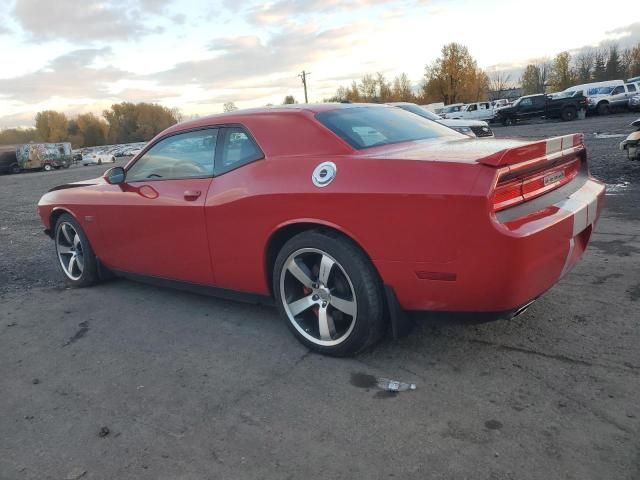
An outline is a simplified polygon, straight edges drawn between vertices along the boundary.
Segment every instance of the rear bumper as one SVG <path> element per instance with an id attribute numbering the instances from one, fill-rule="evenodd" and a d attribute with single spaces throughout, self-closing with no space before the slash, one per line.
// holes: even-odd
<path id="1" fill-rule="evenodd" d="M 386 284 L 392 285 L 402 309 L 415 310 L 470 312 L 492 312 L 516 310 L 539 296 L 560 280 L 580 259 L 586 248 L 602 208 L 605 188 L 603 184 L 588 177 L 579 188 L 568 194 L 556 193 L 552 204 L 523 215 L 521 211 L 486 222 L 473 221 L 481 212 L 469 212 L 468 226 L 459 246 L 456 260 L 444 263 L 374 261 Z"/>

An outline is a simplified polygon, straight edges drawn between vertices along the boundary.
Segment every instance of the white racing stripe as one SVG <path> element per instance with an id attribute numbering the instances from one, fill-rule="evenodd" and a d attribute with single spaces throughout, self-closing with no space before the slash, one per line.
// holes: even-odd
<path id="1" fill-rule="evenodd" d="M 572 238 L 574 237 L 595 222 L 598 206 L 598 194 L 602 191 L 603 187 L 598 183 L 591 181 L 587 181 L 581 188 L 572 194 L 566 199 L 554 205 L 563 210 L 570 212 L 574 217 Z"/>
<path id="2" fill-rule="evenodd" d="M 562 272 L 561 271 L 560 278 L 561 278 L 567 273 L 571 265 L 571 260 L 572 260 L 575 243 L 574 238 L 571 238 L 569 242 L 569 249 Z"/>

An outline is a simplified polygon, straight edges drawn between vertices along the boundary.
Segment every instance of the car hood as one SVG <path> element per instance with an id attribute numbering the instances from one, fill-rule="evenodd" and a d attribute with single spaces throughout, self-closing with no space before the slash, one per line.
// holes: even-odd
<path id="1" fill-rule="evenodd" d="M 85 187 L 100 184 L 106 184 L 105 180 L 101 177 L 97 177 L 97 178 L 75 182 L 60 185 L 52 188 L 48 192 L 73 188 Z"/>
<path id="2" fill-rule="evenodd" d="M 440 139 L 424 140 L 371 148 L 365 156 L 369 158 L 414 160 L 421 161 L 447 162 L 472 164 L 497 152 L 531 143 L 530 141 L 488 138 L 479 140 L 472 138 L 445 137 Z"/>
<path id="3" fill-rule="evenodd" d="M 476 126 L 478 127 L 487 126 L 487 122 L 483 121 L 474 120 L 458 119 L 442 119 L 438 121 L 438 122 L 446 126 L 453 127 L 469 127 Z"/>

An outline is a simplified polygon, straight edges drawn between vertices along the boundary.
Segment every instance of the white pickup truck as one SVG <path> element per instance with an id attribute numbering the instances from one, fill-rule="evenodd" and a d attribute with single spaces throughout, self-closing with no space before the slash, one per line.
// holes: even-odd
<path id="1" fill-rule="evenodd" d="M 594 110 L 601 115 L 607 115 L 612 109 L 627 108 L 629 103 L 630 98 L 638 94 L 639 90 L 638 86 L 634 83 L 628 83 L 615 86 L 600 87 L 593 93 L 589 92 L 587 100 L 589 110 Z"/>
<path id="2" fill-rule="evenodd" d="M 446 118 L 449 119 L 482 120 L 491 120 L 495 115 L 494 108 L 490 102 L 477 102 L 463 105 L 458 111 L 447 114 Z"/>

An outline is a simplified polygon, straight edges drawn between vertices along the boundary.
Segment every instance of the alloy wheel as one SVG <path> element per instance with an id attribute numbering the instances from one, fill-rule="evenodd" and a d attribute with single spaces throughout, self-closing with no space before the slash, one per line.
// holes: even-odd
<path id="1" fill-rule="evenodd" d="M 62 222 L 57 230 L 56 237 L 56 250 L 60 263 L 65 274 L 70 279 L 76 281 L 81 278 L 84 268 L 84 257 L 82 243 L 81 239 L 73 225 L 67 222 Z"/>
<path id="2" fill-rule="evenodd" d="M 282 304 L 290 322 L 305 338 L 319 346 L 335 346 L 347 339 L 355 326 L 357 314 L 357 300 L 353 284 L 347 273 L 337 260 L 327 253 L 315 248 L 305 248 L 293 252 L 287 259 L 280 275 L 280 291 Z"/>

